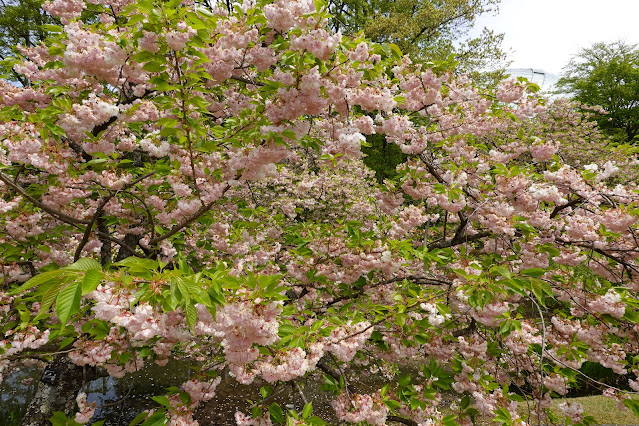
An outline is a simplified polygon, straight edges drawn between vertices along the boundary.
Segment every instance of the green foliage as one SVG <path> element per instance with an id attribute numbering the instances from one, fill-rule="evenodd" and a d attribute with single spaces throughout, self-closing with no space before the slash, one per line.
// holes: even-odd
<path id="1" fill-rule="evenodd" d="M 40 312 L 33 321 L 50 317 L 49 311 L 51 307 L 55 306 L 55 312 L 60 322 L 61 330 L 65 327 L 69 319 L 80 312 L 80 305 L 82 297 L 96 289 L 102 277 L 100 264 L 93 259 L 85 258 L 63 268 L 42 273 L 35 276 L 22 285 L 12 290 L 11 294 L 19 294 L 29 290 L 35 290 L 29 295 L 41 301 Z M 24 318 L 23 325 L 30 319 Z"/>
<path id="2" fill-rule="evenodd" d="M 570 393 L 571 396 L 584 396 L 599 393 L 602 386 L 585 378 L 586 376 L 606 385 L 629 390 L 628 383 L 628 378 L 625 376 L 617 374 L 611 369 L 594 362 L 589 361 L 585 361 L 579 370 L 583 375 L 577 374 L 576 377 L 577 384 Z"/>
<path id="3" fill-rule="evenodd" d="M 407 156 L 403 154 L 400 148 L 394 143 L 387 141 L 384 135 L 378 134 L 374 134 L 367 137 L 367 142 L 369 146 L 361 148 L 365 155 L 364 162 L 369 168 L 375 171 L 377 180 L 381 183 L 386 179 L 393 179 L 397 176 L 396 167 L 400 164 L 406 161 Z"/>
<path id="4" fill-rule="evenodd" d="M 11 55 L 15 46 L 33 46 L 46 38 L 48 33 L 43 27 L 44 25 L 59 23 L 41 8 L 43 0 L 3 0 L 0 4 L 0 59 L 4 59 Z M 12 77 L 25 84 L 24 77 L 20 77 L 17 73 L 12 72 Z"/>
<path id="5" fill-rule="evenodd" d="M 636 45 L 629 45 L 620 41 L 613 43 L 596 43 L 592 47 L 583 49 L 575 56 L 565 68 L 563 77 L 558 81 L 558 88 L 563 92 L 572 94 L 576 100 L 586 105 L 602 107 L 605 112 L 597 114 L 597 120 L 600 128 L 619 141 L 631 142 L 636 141 L 639 131 L 639 51 Z"/>
<path id="6" fill-rule="evenodd" d="M 41 27 L 44 25 L 57 23 L 57 21 L 40 8 L 44 2 L 40 0 L 9 0 L 0 2 L 0 54 L 4 58 L 11 52 L 12 48 L 18 45 L 27 46 L 33 46 L 39 41 L 44 40 L 48 33 Z"/>
<path id="7" fill-rule="evenodd" d="M 81 424 L 77 422 L 72 418 L 67 417 L 63 412 L 58 411 L 53 413 L 53 417 L 49 418 L 52 426 L 80 426 Z M 102 426 L 104 423 L 104 421 L 99 421 L 91 424 L 97 426 Z"/>
<path id="8" fill-rule="evenodd" d="M 27 407 L 23 404 L 19 404 L 3 401 L 3 406 L 0 410 L 0 419 L 1 417 L 3 422 L 2 424 L 6 426 L 19 426 L 24 415 Z"/>
<path id="9" fill-rule="evenodd" d="M 478 15 L 497 12 L 500 0 L 400 0 L 391 2 L 382 0 L 333 0 L 328 3 L 329 12 L 334 15 L 332 26 L 346 33 L 356 33 L 361 31 L 372 41 L 383 43 L 395 43 L 406 53 L 421 61 L 443 61 L 452 57 L 458 64 L 456 70 L 461 73 L 469 73 L 478 83 L 493 84 L 504 77 L 506 54 L 502 49 L 503 34 L 497 34 L 485 28 L 478 37 L 467 38 L 469 31 L 474 26 Z M 496 69 L 499 71 L 484 73 L 485 69 Z"/>

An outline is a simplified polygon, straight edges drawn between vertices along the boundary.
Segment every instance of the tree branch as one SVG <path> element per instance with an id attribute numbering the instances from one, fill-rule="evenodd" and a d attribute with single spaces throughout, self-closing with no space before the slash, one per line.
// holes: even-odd
<path id="1" fill-rule="evenodd" d="M 487 231 L 483 231 L 476 234 L 470 235 L 463 235 L 459 237 L 456 235 L 453 239 L 449 240 L 445 240 L 433 243 L 427 245 L 428 250 L 445 248 L 452 247 L 457 245 L 482 239 L 490 236 L 491 232 Z"/>
<path id="2" fill-rule="evenodd" d="M 399 423 L 410 426 L 418 426 L 419 424 L 411 419 L 407 419 L 402 417 L 391 415 L 392 416 L 387 416 L 387 421 L 391 421 Z"/>
<path id="3" fill-rule="evenodd" d="M 555 206 L 555 207 L 551 213 L 550 217 L 551 219 L 556 217 L 561 211 L 569 207 L 571 207 L 577 204 L 584 199 L 580 196 L 576 196 L 578 197 L 570 201 L 563 205 L 559 205 Z"/>
<path id="4" fill-rule="evenodd" d="M 149 245 L 153 246 L 179 232 L 195 221 L 201 216 L 205 213 L 210 210 L 213 205 L 219 200 L 219 198 L 203 206 L 194 213 L 191 217 L 176 225 L 170 230 L 165 233 L 154 238 L 149 241 Z M 221 193 L 220 198 L 230 189 L 230 184 L 227 183 Z"/>
<path id="5" fill-rule="evenodd" d="M 1 172 L 0 173 L 0 180 L 13 189 L 33 204 L 62 222 L 73 225 L 82 224 L 89 224 L 91 221 L 73 217 L 54 209 L 46 205 L 27 193 L 21 186 L 11 180 L 8 176 Z"/>
<path id="6" fill-rule="evenodd" d="M 256 86 L 261 86 L 259 87 L 265 86 L 265 83 L 258 81 L 254 81 L 247 79 L 243 77 L 235 76 L 233 76 L 229 79 Z"/>
<path id="7" fill-rule="evenodd" d="M 75 252 L 74 257 L 74 262 L 79 259 L 83 248 L 87 243 L 93 227 L 93 225 L 101 213 L 105 205 L 116 195 L 120 192 L 125 191 L 132 187 L 143 180 L 155 174 L 155 172 L 150 172 L 134 181 L 129 183 L 119 190 L 115 191 L 111 191 L 110 194 L 104 197 L 103 198 L 97 208 L 95 213 L 88 224 L 86 228 L 82 239 Z"/>

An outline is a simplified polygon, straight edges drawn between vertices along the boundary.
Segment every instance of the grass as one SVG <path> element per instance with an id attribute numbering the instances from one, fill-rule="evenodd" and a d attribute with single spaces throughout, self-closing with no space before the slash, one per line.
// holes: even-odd
<path id="1" fill-rule="evenodd" d="M 572 398 L 566 398 L 566 402 L 572 402 L 581 403 L 584 408 L 584 414 L 591 416 L 600 424 L 613 425 L 635 425 L 639 424 L 639 417 L 635 416 L 630 410 L 625 408 L 621 409 L 617 408 L 617 401 L 600 395 L 593 396 Z M 556 400 L 553 405 L 553 411 L 560 413 L 557 404 L 563 400 Z M 639 399 L 635 395 L 632 399 Z"/>
<path id="2" fill-rule="evenodd" d="M 575 403 L 580 403 L 584 409 L 584 416 L 592 416 L 599 425 L 622 425 L 626 426 L 635 425 L 639 425 L 639 417 L 635 416 L 632 411 L 626 408 L 618 409 L 616 400 L 599 395 L 591 396 L 569 398 L 558 398 L 553 401 L 552 411 L 559 416 L 561 416 L 561 412 L 557 405 L 562 402 Z M 523 419 L 526 420 L 528 416 L 527 405 L 520 402 L 518 411 Z M 530 421 L 531 424 L 536 424 L 536 415 L 531 412 Z M 480 424 L 495 424 L 489 421 L 484 422 L 479 421 Z M 639 400 L 639 396 L 631 396 L 631 398 Z"/>
<path id="3" fill-rule="evenodd" d="M 615 400 L 601 395 L 570 398 L 558 398 L 554 400 L 552 409 L 554 413 L 560 416 L 561 412 L 557 406 L 560 402 L 578 403 L 582 404 L 585 416 L 592 416 L 598 424 L 605 425 L 622 425 L 626 426 L 635 425 L 639 425 L 639 417 L 635 416 L 629 409 L 625 408 L 619 409 Z M 491 416 L 480 414 L 475 419 L 475 424 L 482 426 L 494 426 L 498 424 L 492 421 Z M 520 402 L 518 412 L 523 420 L 528 420 L 528 407 L 525 402 Z M 535 413 L 530 413 L 530 425 L 537 425 L 537 419 Z M 444 414 L 452 414 L 446 410 L 443 404 L 440 408 Z M 639 396 L 633 395 L 633 399 L 639 400 Z"/>

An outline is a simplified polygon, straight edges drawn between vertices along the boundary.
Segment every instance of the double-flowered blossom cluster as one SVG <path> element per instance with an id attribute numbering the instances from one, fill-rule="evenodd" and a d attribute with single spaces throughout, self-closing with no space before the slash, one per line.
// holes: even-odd
<path id="1" fill-rule="evenodd" d="M 473 400 L 475 408 L 489 416 L 510 414 L 513 424 L 524 424 L 508 386 L 523 389 L 537 415 L 576 385 L 573 371 L 589 361 L 610 369 L 637 390 L 639 275 L 637 164 L 631 148 L 603 155 L 607 142 L 587 115 L 578 112 L 570 102 L 540 99 L 532 85 L 508 79 L 489 92 L 475 87 L 468 78 L 413 62 L 393 45 L 378 45 L 330 31 L 326 9 L 310 0 L 245 1 L 230 10 L 193 3 L 134 2 L 123 0 L 51 0 L 43 7 L 63 25 L 46 44 L 19 48 L 20 57 L 7 62 L 30 83 L 24 87 L 0 80 L 0 328 L 0 374 L 5 376 L 24 359 L 51 356 L 61 342 L 69 346 L 59 355 L 82 367 L 99 367 L 117 378 L 152 362 L 163 366 L 175 355 L 195 359 L 203 370 L 168 396 L 158 414 L 174 425 L 198 424 L 198 404 L 212 401 L 223 376 L 244 384 L 295 382 L 295 387 L 313 376 L 324 375 L 334 399 L 335 422 L 383 424 L 393 418 L 407 424 L 442 424 L 441 391 L 450 391 Z M 380 184 L 367 165 L 386 153 L 387 143 L 402 151 L 392 178 Z M 253 407 L 237 405 L 236 423 L 261 426 L 278 422 L 278 410 L 249 417 Z M 389 386 L 381 390 L 359 390 L 362 369 L 384 372 Z M 89 422 L 95 408 L 78 392 L 76 422 Z M 568 403 L 559 407 L 570 423 L 584 420 L 582 408 Z M 464 404 L 452 407 L 457 423 L 468 425 L 473 413 Z M 420 367 L 419 378 L 395 374 L 404 366 Z M 282 414 L 289 424 L 302 424 L 309 416 Z M 361 149 L 382 140 L 384 152 L 363 153 Z M 88 22 L 81 20 L 85 9 L 96 12 Z M 611 396 L 628 405 L 618 392 Z"/>
<path id="2" fill-rule="evenodd" d="M 341 421 L 345 421 L 351 423 L 367 422 L 373 425 L 382 425 L 386 424 L 386 420 L 388 413 L 388 409 L 382 402 L 379 394 L 370 395 L 366 394 L 357 394 L 351 395 L 341 394 L 333 403 L 333 408 L 335 409 L 336 415 Z"/>
<path id="3" fill-rule="evenodd" d="M 76 398 L 76 402 L 79 409 L 74 418 L 75 421 L 82 424 L 88 423 L 95 413 L 96 402 L 93 402 L 90 404 L 87 403 L 87 394 L 83 392 L 79 392 Z"/>
<path id="4" fill-rule="evenodd" d="M 581 421 L 583 418 L 583 414 L 584 410 L 582 404 L 574 402 L 572 403 L 566 402 L 558 403 L 558 407 L 561 411 L 564 416 L 569 417 L 571 421 L 576 423 Z"/>
<path id="5" fill-rule="evenodd" d="M 267 305 L 257 304 L 250 300 L 227 305 L 220 309 L 214 319 L 204 306 L 199 305 L 200 320 L 196 325 L 195 332 L 199 334 L 211 334 L 220 340 L 224 350 L 225 357 L 230 369 L 241 383 L 248 384 L 254 380 L 254 373 L 247 370 L 246 365 L 256 360 L 260 356 L 257 347 L 253 347 L 254 344 L 266 346 L 273 344 L 278 340 L 278 333 L 279 323 L 277 319 L 282 310 L 279 304 L 272 302 Z"/>

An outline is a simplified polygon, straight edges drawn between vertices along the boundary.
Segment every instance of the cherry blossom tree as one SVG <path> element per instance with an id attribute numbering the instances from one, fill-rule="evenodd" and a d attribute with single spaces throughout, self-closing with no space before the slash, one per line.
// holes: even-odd
<path id="1" fill-rule="evenodd" d="M 4 62 L 30 82 L 22 87 L 0 82 L 0 228 L 2 257 L 0 371 L 4 378 L 23 363 L 48 363 L 49 371 L 61 373 L 41 385 L 24 424 L 73 424 L 89 422 L 97 407 L 88 403 L 81 384 L 101 373 L 118 377 L 177 355 L 200 361 L 196 375 L 155 400 L 158 408 L 135 419 L 140 424 L 198 424 L 196 408 L 214 397 L 223 374 L 230 374 L 240 383 L 299 384 L 321 374 L 338 420 L 352 423 L 471 424 L 479 412 L 507 425 L 557 421 L 578 424 L 593 423 L 577 404 L 560 404 L 561 413 L 550 412 L 551 399 L 566 394 L 582 375 L 581 364 L 594 361 L 628 379 L 629 389 L 639 391 L 637 292 L 639 288 L 636 185 L 615 180 L 615 174 L 633 165 L 629 159 L 582 164 L 561 154 L 565 140 L 586 145 L 592 141 L 577 119 L 566 127 L 548 111 L 570 115 L 570 109 L 547 105 L 525 82 L 505 81 L 492 92 L 479 91 L 469 80 L 413 63 L 396 46 L 343 37 L 326 29 L 328 16 L 321 2 L 281 0 L 256 4 L 250 1 L 211 12 L 187 1 L 91 0 L 103 12 L 95 23 L 81 22 L 84 1 L 53 0 L 43 7 L 64 24 L 45 44 L 21 49 L 22 57 Z M 361 144 L 374 132 L 399 146 L 408 159 L 398 167 L 398 178 L 380 185 L 362 162 Z M 265 394 L 250 412 L 236 412 L 236 424 L 324 424 L 308 403 L 301 412 L 285 411 Z M 363 370 L 378 372 L 386 381 L 377 391 L 364 390 L 356 376 Z M 602 385 L 606 394 L 637 413 L 638 407 L 626 391 Z M 442 407 L 443 392 L 458 395 L 460 404 Z M 399 374 L 398 366 L 411 366 L 415 374 Z M 523 400 L 529 408 L 526 416 L 516 409 Z"/>

